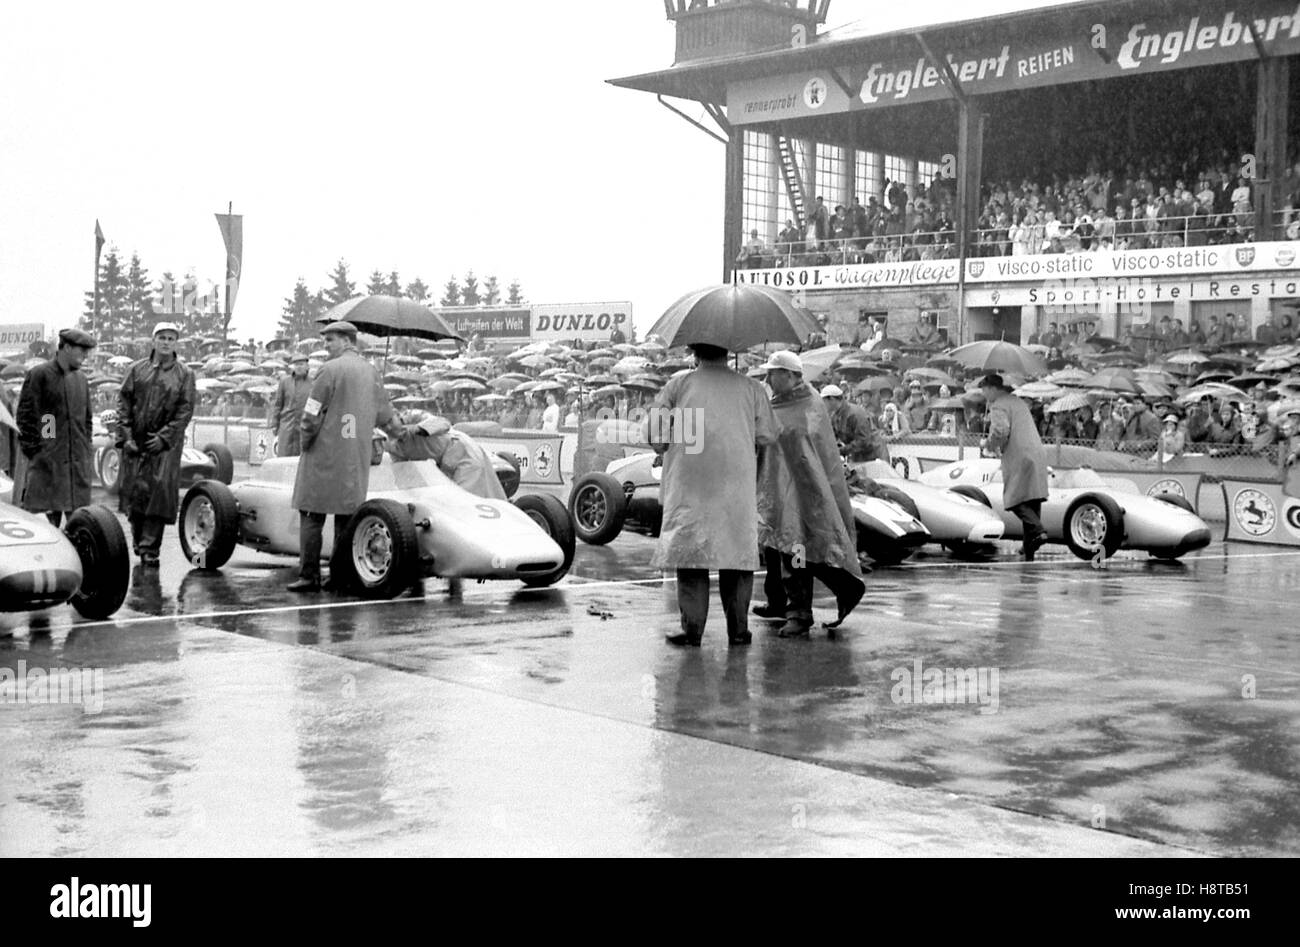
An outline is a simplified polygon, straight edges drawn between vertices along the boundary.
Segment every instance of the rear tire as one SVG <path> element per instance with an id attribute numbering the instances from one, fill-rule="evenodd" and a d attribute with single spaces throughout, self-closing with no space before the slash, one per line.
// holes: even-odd
<path id="1" fill-rule="evenodd" d="M 210 443 L 203 448 L 203 453 L 207 455 L 214 465 L 213 479 L 217 480 L 224 484 L 228 485 L 233 482 L 234 470 L 234 462 L 232 453 L 224 444 Z"/>
<path id="2" fill-rule="evenodd" d="M 95 505 L 76 510 L 68 518 L 64 532 L 80 556 L 83 577 L 81 585 L 70 601 L 79 614 L 90 620 L 105 620 L 116 612 L 125 601 L 130 581 L 130 551 L 124 531 L 116 516 L 105 506 Z"/>
<path id="3" fill-rule="evenodd" d="M 182 552 L 194 568 L 206 570 L 218 570 L 228 562 L 239 540 L 240 518 L 238 503 L 233 494 L 223 483 L 213 480 L 204 480 L 190 488 L 183 498 L 179 513 L 178 531 Z"/>
<path id="4" fill-rule="evenodd" d="M 1088 493 L 1077 497 L 1067 509 L 1064 520 L 1064 538 L 1072 553 L 1082 560 L 1094 560 L 1099 548 L 1103 550 L 1106 558 L 1111 558 L 1120 548 L 1124 539 L 1123 514 L 1117 502 L 1107 495 Z"/>
<path id="5" fill-rule="evenodd" d="M 514 505 L 535 521 L 561 548 L 564 558 L 560 568 L 546 575 L 525 579 L 524 584 L 529 587 L 544 587 L 552 585 L 566 575 L 572 564 L 576 551 L 576 533 L 567 509 L 557 498 L 548 494 L 527 494 L 514 499 Z"/>
<path id="6" fill-rule="evenodd" d="M 572 485 L 568 509 L 577 537 L 590 545 L 606 545 L 618 536 L 623 527 L 627 512 L 627 498 L 620 483 L 608 474 L 596 471 L 582 476 Z"/>
<path id="7" fill-rule="evenodd" d="M 363 597 L 375 599 L 391 599 L 410 588 L 419 577 L 419 545 L 416 529 L 406 506 L 391 499 L 372 499 L 363 503 L 349 519 L 340 542 L 335 545 L 343 560 L 337 563 L 331 558 L 330 571 L 332 582 L 359 591 Z"/>

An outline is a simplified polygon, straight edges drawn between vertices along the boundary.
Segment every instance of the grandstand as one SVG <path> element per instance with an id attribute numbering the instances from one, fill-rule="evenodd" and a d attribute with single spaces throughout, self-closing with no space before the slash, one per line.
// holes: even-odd
<path id="1" fill-rule="evenodd" d="M 1024 342 L 1054 321 L 1096 320 L 1103 336 L 1140 338 L 1168 316 L 1189 325 L 1232 313 L 1253 331 L 1273 316 L 1295 316 L 1300 299 L 1300 139 L 1287 111 L 1300 97 L 1300 5 L 1293 0 L 1115 0 L 1054 5 L 1014 14 L 877 34 L 823 29 L 830 0 L 664 0 L 677 32 L 676 63 L 662 71 L 611 80 L 614 85 L 656 94 L 664 105 L 688 120 L 702 105 L 714 127 L 695 123 L 723 142 L 726 185 L 722 242 L 722 277 L 789 288 L 813 311 L 827 316 L 830 336 L 844 343 L 866 338 L 869 317 L 884 322 L 888 336 L 905 339 L 918 325 L 932 323 L 953 342 L 1000 337 Z"/>

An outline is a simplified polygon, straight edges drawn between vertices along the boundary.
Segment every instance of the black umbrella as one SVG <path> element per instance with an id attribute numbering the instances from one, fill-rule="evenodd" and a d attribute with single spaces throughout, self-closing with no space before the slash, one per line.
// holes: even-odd
<path id="1" fill-rule="evenodd" d="M 410 299 L 383 295 L 354 297 L 334 307 L 317 319 L 318 324 L 345 321 L 352 323 L 359 331 L 381 337 L 403 336 L 437 340 L 448 339 L 461 339 L 441 317 L 426 307 Z"/>
<path id="2" fill-rule="evenodd" d="M 816 320 L 795 305 L 787 293 L 761 286 L 724 284 L 688 293 L 672 304 L 650 329 L 648 334 L 659 335 L 669 347 L 698 343 L 712 345 L 738 352 L 763 343 L 783 343 L 798 346 L 810 335 L 821 330 Z"/>

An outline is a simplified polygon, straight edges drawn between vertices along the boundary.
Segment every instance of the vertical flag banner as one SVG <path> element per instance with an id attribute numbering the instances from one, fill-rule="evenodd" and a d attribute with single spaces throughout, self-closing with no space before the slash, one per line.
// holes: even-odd
<path id="1" fill-rule="evenodd" d="M 227 317 L 232 314 L 242 268 L 242 215 L 224 214 L 215 214 L 224 241 L 227 255 L 226 275 Z"/>
<path id="2" fill-rule="evenodd" d="M 96 334 L 99 310 L 99 290 L 100 258 L 105 239 L 98 219 L 95 221 L 95 251 L 92 313 L 91 334 Z"/>

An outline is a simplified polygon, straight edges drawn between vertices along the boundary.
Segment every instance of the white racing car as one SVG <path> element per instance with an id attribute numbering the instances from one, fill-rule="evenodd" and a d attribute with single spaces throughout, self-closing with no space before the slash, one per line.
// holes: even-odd
<path id="1" fill-rule="evenodd" d="M 885 495 L 925 526 L 929 533 L 929 541 L 938 543 L 959 556 L 977 556 L 990 551 L 990 545 L 1004 536 L 1004 522 L 985 503 L 964 495 L 901 477 L 896 468 L 883 461 L 878 460 L 849 466 L 850 483 L 866 478 L 889 490 Z"/>
<path id="2" fill-rule="evenodd" d="M 1042 508 L 1042 521 L 1050 543 L 1064 543 L 1078 558 L 1092 560 L 1102 551 L 1107 558 L 1121 549 L 1143 550 L 1160 559 L 1175 559 L 1211 543 L 1211 530 L 1183 497 L 1167 493 L 1149 497 L 1125 480 L 1105 478 L 1088 468 L 1049 470 L 1049 495 Z M 997 459 L 983 458 L 943 465 L 923 474 L 920 482 L 936 488 L 946 488 L 987 505 L 1002 518 L 1007 539 L 1023 539 L 1022 522 L 1003 507 L 1001 466 Z"/>
<path id="3" fill-rule="evenodd" d="M 513 502 L 474 496 L 450 480 L 432 460 L 394 462 L 386 453 L 371 471 L 368 498 L 349 519 L 341 546 L 348 556 L 344 562 L 331 564 L 332 578 L 375 598 L 394 598 L 423 576 L 518 580 L 531 587 L 551 586 L 567 573 L 575 552 L 575 536 L 564 505 L 551 495 L 522 495 Z M 228 561 L 238 543 L 273 555 L 299 555 L 299 514 L 291 502 L 299 457 L 269 459 L 252 479 L 230 486 L 211 480 L 190 487 L 181 503 L 179 537 L 186 558 L 200 568 L 218 569 Z M 518 485 L 518 471 L 505 461 L 494 462 L 507 492 Z M 323 549 L 334 548 L 332 516 L 326 523 Z"/>
<path id="4" fill-rule="evenodd" d="M 107 619 L 120 608 L 126 598 L 130 576 L 130 551 L 125 534 L 116 516 L 104 506 L 86 506 L 71 513 L 62 530 L 53 526 L 44 515 L 28 513 L 10 504 L 13 483 L 0 473 L 0 612 L 31 611 L 69 603 L 84 617 L 96 620 Z"/>

